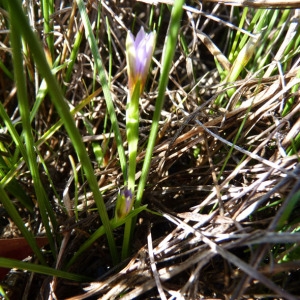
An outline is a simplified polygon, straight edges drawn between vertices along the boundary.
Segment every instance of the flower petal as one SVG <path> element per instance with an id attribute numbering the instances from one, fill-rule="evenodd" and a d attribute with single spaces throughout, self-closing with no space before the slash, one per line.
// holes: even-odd
<path id="1" fill-rule="evenodd" d="M 126 42 L 126 54 L 127 66 L 127 70 L 129 81 L 129 88 L 131 88 L 136 72 L 136 50 L 134 37 L 130 31 L 129 30 L 127 35 Z"/>
<path id="2" fill-rule="evenodd" d="M 135 40 L 135 46 L 138 47 L 142 40 L 144 40 L 147 34 L 145 32 L 143 27 L 142 26 L 138 33 Z"/>
<path id="3" fill-rule="evenodd" d="M 140 91 L 142 92 L 146 81 L 154 49 L 156 37 L 156 33 L 152 32 L 148 34 L 145 32 L 142 26 L 135 39 L 130 30 L 127 35 L 126 42 L 126 54 L 128 74 L 128 84 L 131 95 L 133 93 L 134 87 L 139 80 L 140 82 Z"/>

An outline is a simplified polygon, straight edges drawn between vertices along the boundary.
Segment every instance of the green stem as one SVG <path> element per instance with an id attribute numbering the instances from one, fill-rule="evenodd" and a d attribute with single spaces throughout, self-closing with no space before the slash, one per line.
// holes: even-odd
<path id="1" fill-rule="evenodd" d="M 128 106 L 126 112 L 126 129 L 128 145 L 128 155 L 129 159 L 128 166 L 128 183 L 127 187 L 133 193 L 132 205 L 135 198 L 135 185 L 136 163 L 137 152 L 139 129 L 139 109 L 140 87 L 140 82 L 138 81 L 134 89 L 133 94 L 128 96 L 129 97 Z M 126 259 L 128 255 L 129 251 L 130 239 L 132 228 L 132 219 L 130 218 L 125 225 L 123 242 L 122 253 L 122 260 Z"/>
<path id="2" fill-rule="evenodd" d="M 128 145 L 128 154 L 129 158 L 128 167 L 128 188 L 134 195 L 135 185 L 136 163 L 137 151 L 139 131 L 139 109 L 140 87 L 140 82 L 138 81 L 131 96 L 129 96 L 128 106 L 126 112 L 126 130 Z"/>
<path id="3" fill-rule="evenodd" d="M 182 16 L 184 0 L 174 1 L 174 6 L 172 12 L 168 33 L 166 40 L 165 45 L 162 61 L 162 69 L 158 89 L 159 90 L 158 95 L 156 102 L 152 125 L 151 129 L 143 166 L 142 171 L 141 177 L 139 182 L 135 204 L 135 209 L 139 207 L 141 204 L 143 194 L 146 183 L 150 168 L 151 161 L 157 135 L 161 113 L 162 108 L 164 103 L 165 93 L 166 88 L 169 80 L 169 73 L 171 68 L 176 46 L 179 28 L 181 23 L 181 16 Z"/>
<path id="4" fill-rule="evenodd" d="M 139 183 L 134 207 L 136 209 L 140 207 L 144 190 L 149 172 L 154 147 L 159 126 L 159 122 L 164 101 L 165 92 L 169 79 L 169 75 L 176 47 L 179 28 L 181 23 L 182 9 L 184 2 L 183 0 L 174 1 L 174 5 L 169 26 L 168 34 L 166 39 L 162 63 L 162 70 L 158 87 L 159 91 L 156 103 L 151 130 L 148 143 L 141 176 Z M 126 222 L 125 229 L 122 252 L 122 259 L 128 257 L 129 253 L 129 246 L 131 243 L 133 233 L 135 226 L 137 215 Z"/>
<path id="5" fill-rule="evenodd" d="M 50 21 L 50 15 L 53 14 L 54 10 L 54 7 L 53 0 L 43 0 L 42 2 L 42 6 L 44 21 L 44 34 L 45 34 L 48 47 L 51 54 L 51 58 L 53 58 L 54 50 L 54 44 L 53 27 Z"/>

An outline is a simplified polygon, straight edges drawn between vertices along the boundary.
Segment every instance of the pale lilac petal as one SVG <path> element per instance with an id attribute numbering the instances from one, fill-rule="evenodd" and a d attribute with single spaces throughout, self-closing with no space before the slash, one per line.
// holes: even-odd
<path id="1" fill-rule="evenodd" d="M 147 72 L 148 70 L 145 70 L 145 65 L 147 60 L 150 60 L 148 59 L 149 55 L 148 57 L 146 50 L 147 42 L 148 41 L 142 40 L 139 46 L 136 50 L 136 69 L 137 73 L 141 76 L 145 71 Z"/>
<path id="2" fill-rule="evenodd" d="M 151 61 L 154 49 L 156 37 L 156 33 L 152 32 L 147 34 L 142 26 L 135 39 L 131 32 L 128 33 L 126 40 L 126 53 L 128 74 L 129 84 L 129 90 L 132 92 L 137 81 L 140 81 L 141 86 L 140 87 L 142 92 L 148 74 Z"/>
<path id="3" fill-rule="evenodd" d="M 155 42 L 156 37 L 156 33 L 154 32 L 153 32 L 149 34 L 147 38 L 146 49 L 147 55 L 150 56 L 150 55 L 152 56 L 153 54 Z"/>
<path id="4" fill-rule="evenodd" d="M 126 42 L 126 53 L 127 65 L 127 69 L 129 81 L 129 87 L 131 90 L 131 88 L 134 83 L 133 83 L 136 72 L 136 50 L 134 37 L 130 31 L 129 31 L 127 35 Z"/>
<path id="5" fill-rule="evenodd" d="M 142 26 L 138 33 L 135 40 L 135 46 L 138 47 L 141 41 L 145 38 L 146 34 L 143 27 Z"/>

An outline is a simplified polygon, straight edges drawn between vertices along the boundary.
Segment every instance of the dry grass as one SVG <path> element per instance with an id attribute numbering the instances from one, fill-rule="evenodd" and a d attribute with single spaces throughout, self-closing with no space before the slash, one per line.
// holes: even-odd
<path id="1" fill-rule="evenodd" d="M 181 29 L 189 43 L 191 51 L 188 58 L 178 46 L 161 121 L 161 127 L 156 146 L 143 202 L 149 209 L 163 215 L 159 216 L 144 211 L 140 216 L 134 240 L 134 253 L 130 260 L 101 275 L 99 280 L 69 293 L 70 283 L 60 280 L 56 284 L 57 298 L 82 299 L 89 297 L 104 299 L 134 299 L 251 299 L 274 298 L 295 299 L 299 296 L 300 260 L 282 261 L 290 250 L 286 245 L 300 243 L 300 234 L 292 232 L 299 227 L 299 204 L 295 198 L 299 198 L 300 183 L 299 152 L 287 156 L 286 151 L 299 133 L 299 91 L 292 92 L 293 86 L 300 83 L 296 76 L 300 69 L 298 60 L 283 74 L 267 76 L 268 68 L 263 69 L 258 79 L 257 74 L 250 74 L 234 83 L 237 91 L 225 108 L 216 107 L 215 101 L 219 95 L 224 94 L 224 87 L 214 68 L 213 58 L 207 47 L 191 29 L 199 16 L 195 14 L 185 14 Z M 104 2 L 101 9 L 102 25 L 98 34 L 100 54 L 108 71 L 109 66 L 105 18 L 109 21 L 112 38 L 112 68 L 111 89 L 121 130 L 125 128 L 126 78 L 124 48 L 126 32 L 135 19 L 137 29 L 142 25 L 146 28 L 150 7 L 140 3 L 110 1 L 108 6 Z M 106 113 L 105 102 L 99 88 L 98 95 L 75 117 L 93 161 L 91 142 L 96 141 L 108 145 L 105 166 L 95 169 L 110 214 L 122 179 L 113 139 L 108 140 L 109 124 L 104 128 Z M 63 128 L 48 139 L 40 148 L 50 172 L 57 191 L 61 196 L 64 190 L 73 199 L 74 187 L 68 184 L 71 172 L 68 156 L 74 153 Z M 169 13 L 165 7 L 165 17 L 158 38 L 152 74 L 141 102 L 140 152 L 138 158 L 138 169 L 140 169 L 154 108 L 160 66 L 159 61 L 167 25 Z M 93 197 L 85 190 L 83 181 L 79 191 L 79 205 L 89 204 L 80 215 L 78 223 L 62 214 L 61 223 L 66 231 L 73 229 L 71 240 L 64 251 L 65 258 L 70 257 L 79 246 L 99 225 L 98 215 L 93 210 Z M 67 86 L 66 98 L 75 106 L 93 91 L 93 73 L 90 50 L 84 40 L 72 74 L 72 80 Z M 60 61 L 67 59 L 76 31 L 83 30 L 76 14 L 62 2 L 52 19 L 55 25 L 55 52 L 64 53 Z M 101 268 L 111 267 L 105 239 L 101 239 L 72 267 L 72 271 L 95 276 Z M 224 36 L 229 30 L 225 24 L 206 18 L 204 13 L 201 19 L 203 33 L 224 50 Z M 46 99 L 39 111 L 35 127 L 38 136 L 50 128 L 58 118 L 50 103 Z M 230 23 L 230 7 L 206 4 L 202 9 Z M 13 115 L 16 103 L 12 86 L 9 92 L 2 81 L 2 90 L 7 93 L 4 104 L 9 114 Z M 296 98 L 288 115 L 281 117 L 283 103 L 292 96 Z M 91 22 L 97 18 L 97 7 L 94 1 L 89 10 Z M 91 122 L 94 135 L 87 134 L 83 121 Z M 290 207 L 294 207 L 287 221 L 283 217 Z M 58 207 L 53 193 L 49 188 L 49 198 Z M 189 63 L 193 64 L 195 77 L 189 71 Z M 56 76 L 62 81 L 64 69 Z M 159 5 L 153 17 L 158 18 Z M 116 230 L 117 241 L 121 240 Z M 72 28 L 67 35 L 66 28 Z"/>

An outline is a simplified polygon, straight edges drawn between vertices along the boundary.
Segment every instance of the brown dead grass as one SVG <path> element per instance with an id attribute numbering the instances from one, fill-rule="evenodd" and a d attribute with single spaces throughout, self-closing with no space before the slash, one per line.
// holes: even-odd
<path id="1" fill-rule="evenodd" d="M 111 267 L 104 238 L 100 240 L 72 268 L 72 272 L 81 272 L 100 278 L 82 288 L 70 290 L 69 283 L 58 281 L 54 293 L 58 298 L 83 299 L 89 297 L 103 299 L 135 299 L 205 299 L 274 298 L 295 299 L 299 294 L 299 278 L 300 261 L 280 262 L 286 253 L 285 244 L 300 242 L 300 235 L 291 231 L 299 226 L 297 204 L 289 219 L 295 223 L 281 232 L 281 217 L 300 189 L 299 153 L 286 157 L 285 152 L 299 132 L 299 91 L 292 95 L 296 99 L 288 115 L 281 117 L 282 103 L 291 96 L 291 88 L 300 82 L 295 76 L 299 70 L 299 60 L 284 74 L 260 79 L 251 74 L 233 84 L 238 90 L 226 109 L 217 107 L 214 102 L 218 95 L 225 91 L 214 69 L 213 57 L 198 35 L 194 41 L 190 27 L 199 16 L 185 14 L 181 29 L 190 42 L 191 55 L 187 58 L 178 46 L 170 79 L 159 133 L 143 202 L 152 210 L 160 213 L 162 218 L 146 212 L 141 214 L 135 237 L 133 254 L 130 260 L 100 276 L 99 269 Z M 142 3 L 127 1 L 121 2 L 109 1 L 109 5 L 103 4 L 101 11 L 103 23 L 98 34 L 100 54 L 108 71 L 108 52 L 104 18 L 108 18 L 112 35 L 113 58 L 112 85 L 111 89 L 121 129 L 125 129 L 126 78 L 124 48 L 126 33 L 136 16 L 136 27 L 146 26 L 150 7 Z M 91 141 L 100 141 L 102 146 L 108 141 L 107 159 L 105 167 L 95 169 L 108 208 L 111 213 L 122 178 L 113 140 L 102 134 L 106 112 L 105 102 L 100 90 L 94 101 L 83 109 L 84 115 L 92 123 L 94 135 L 88 135 L 83 125 L 83 114 L 76 115 L 76 121 L 93 159 Z M 61 196 L 66 188 L 72 200 L 74 187 L 68 185 L 71 169 L 67 155 L 75 155 L 62 128 L 39 149 L 44 155 L 54 183 Z M 140 152 L 138 158 L 139 170 L 145 153 L 145 145 L 150 129 L 160 67 L 159 62 L 170 13 L 165 9 L 164 24 L 158 38 L 153 70 L 141 102 Z M 73 230 L 72 238 L 65 251 L 66 260 L 99 225 L 97 214 L 93 210 L 93 197 L 85 191 L 82 181 L 79 200 L 82 207 L 87 199 L 89 206 L 84 209 L 77 224 L 74 219 L 61 215 L 64 230 Z M 84 39 L 77 58 L 71 82 L 67 84 L 66 98 L 74 106 L 91 93 L 93 72 L 89 47 Z M 82 30 L 77 13 L 71 14 L 73 8 L 67 6 L 57 7 L 53 20 L 55 25 L 56 51 L 63 54 L 62 62 L 67 59 L 77 31 Z M 43 133 L 57 121 L 57 115 L 47 98 L 41 107 L 36 124 L 36 132 Z M 205 18 L 205 13 L 201 20 L 203 32 L 221 48 L 220 37 L 229 30 L 224 24 Z M 230 7 L 208 5 L 202 9 L 228 21 Z M 7 110 L 12 114 L 15 103 L 11 95 L 14 91 L 7 91 L 10 96 L 6 96 Z M 95 2 L 90 7 L 89 15 L 92 21 L 96 20 L 97 6 Z M 194 65 L 195 81 L 189 71 L 189 63 Z M 49 189 L 49 197 L 56 206 L 55 198 Z M 122 231 L 116 231 L 116 239 L 121 240 Z M 234 140 L 241 126 L 242 130 L 234 145 Z M 234 104 L 236 100 L 242 102 L 238 108 Z M 57 75 L 60 81 L 63 76 L 63 71 Z M 154 17 L 158 18 L 159 4 Z M 44 295 L 50 292 L 45 288 Z"/>

